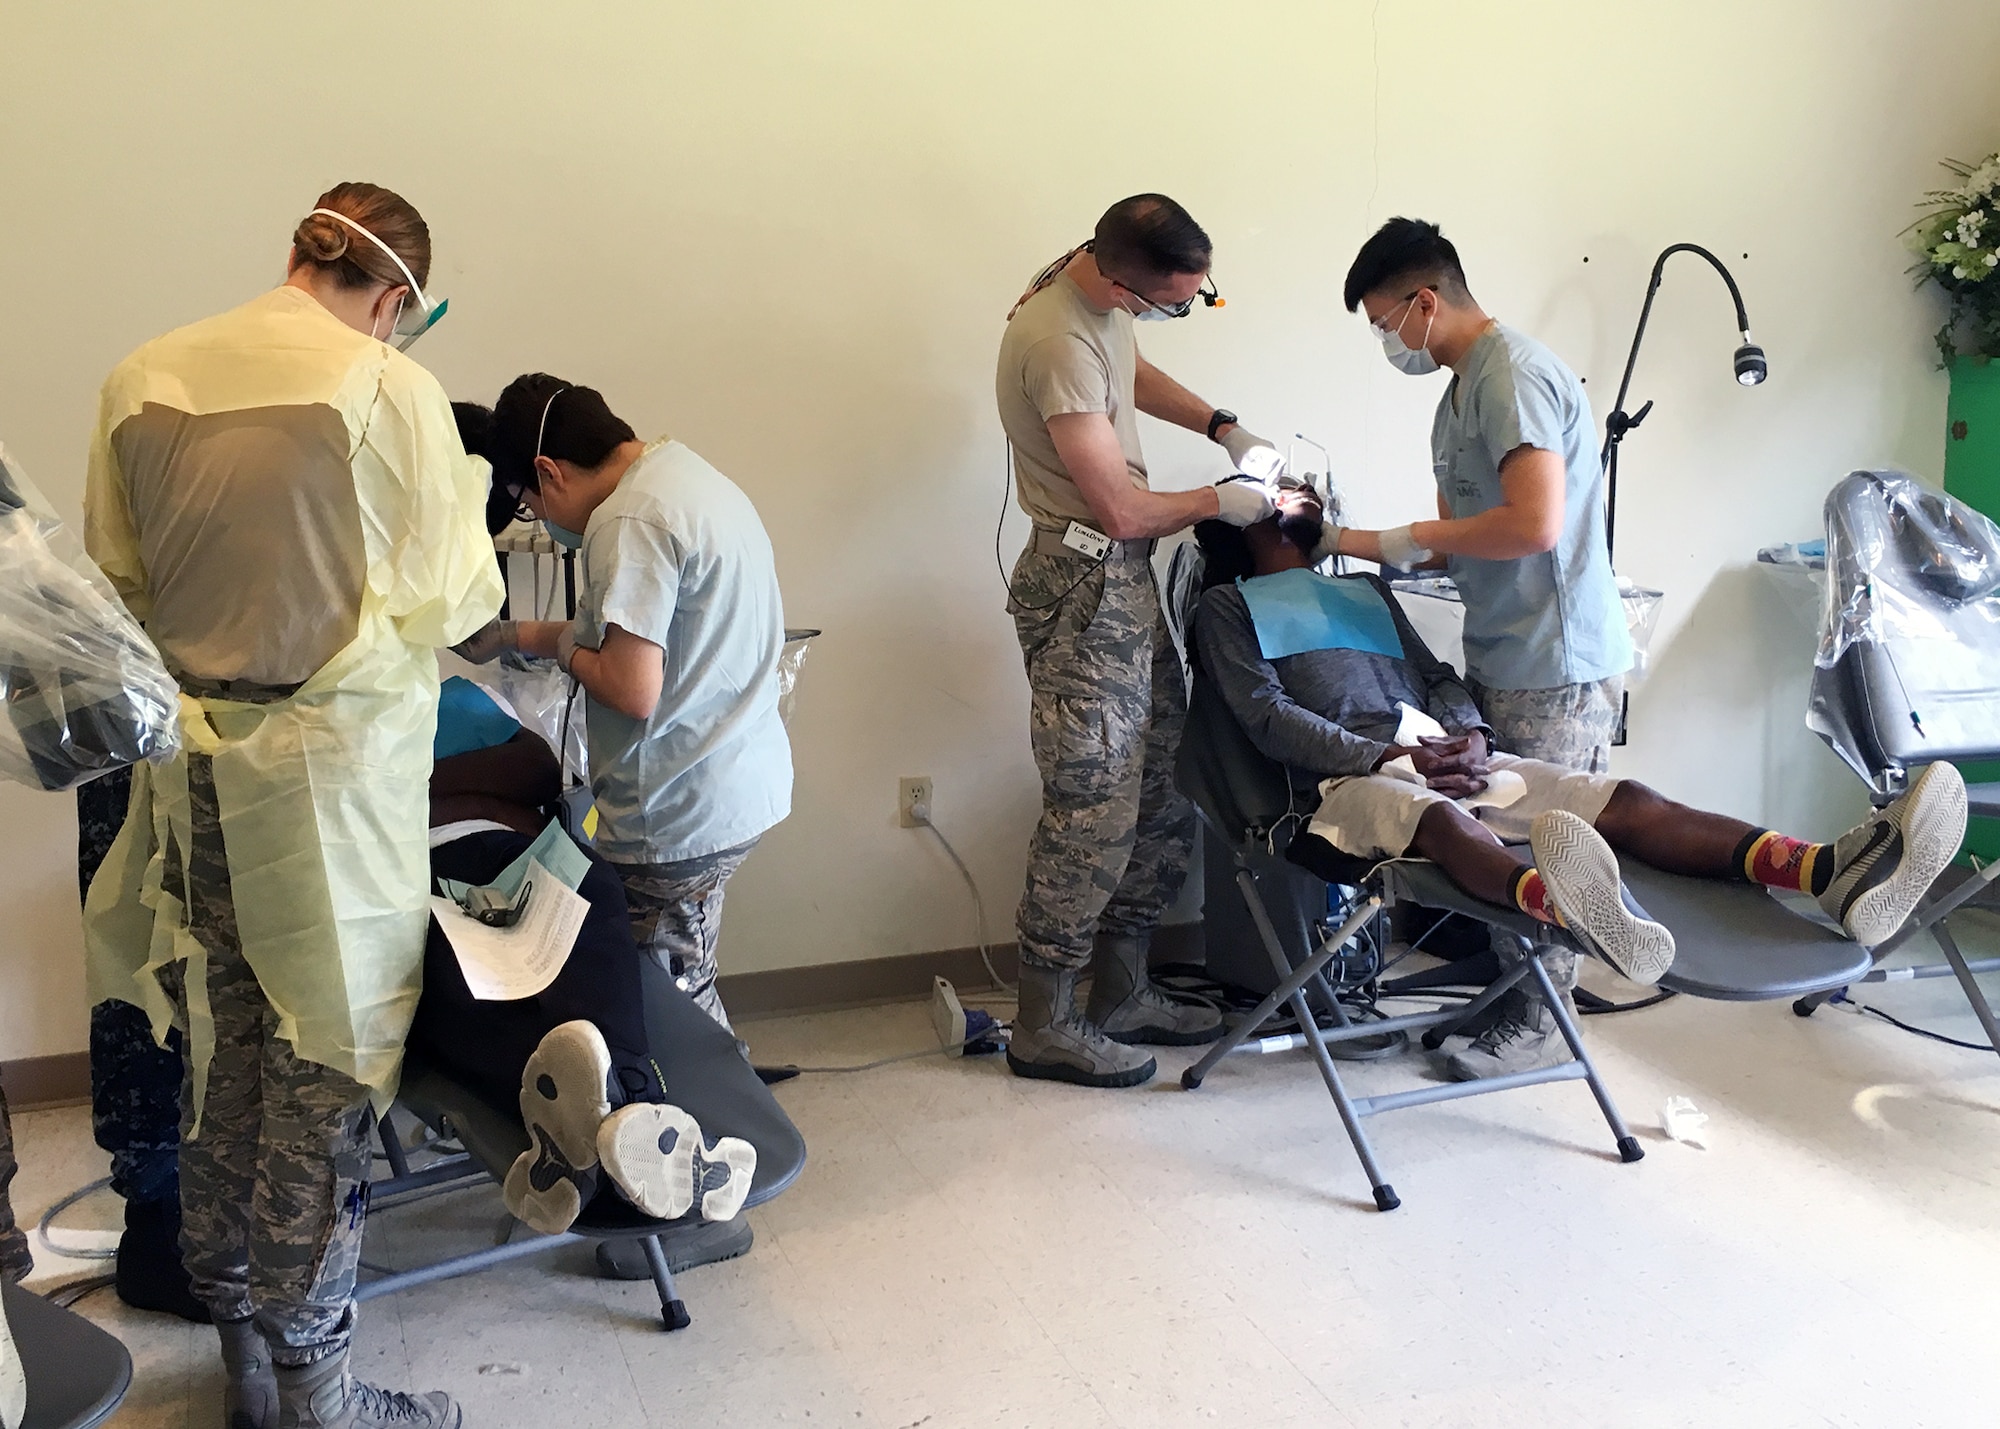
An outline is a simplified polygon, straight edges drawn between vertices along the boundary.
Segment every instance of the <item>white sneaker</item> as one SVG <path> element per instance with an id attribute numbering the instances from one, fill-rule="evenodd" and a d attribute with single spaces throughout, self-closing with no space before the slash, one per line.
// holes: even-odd
<path id="1" fill-rule="evenodd" d="M 649 1216 L 665 1220 L 679 1219 L 698 1205 L 703 1221 L 727 1221 L 739 1212 L 750 1190 L 756 1162 L 756 1149 L 743 1139 L 725 1136 L 706 1146 L 698 1120 L 681 1108 L 669 1104 L 639 1103 L 622 1107 L 604 1120 L 597 1136 L 597 1153 L 605 1172 L 629 1202 Z"/>
<path id="2" fill-rule="evenodd" d="M 5 1289 L 0 1287 L 0 1429 L 19 1429 L 25 1418 L 27 1388 L 24 1369 L 6 1319 L 4 1300 Z"/>
<path id="3" fill-rule="evenodd" d="M 1672 933 L 1661 924 L 1638 916 L 1625 903 L 1616 855 L 1589 822 L 1566 810 L 1548 810 L 1536 816 L 1531 826 L 1530 842 L 1536 864 L 1564 926 L 1590 950 L 1630 980 L 1647 985 L 1656 983 L 1672 965 L 1675 949 Z"/>
<path id="4" fill-rule="evenodd" d="M 1940 761 L 1928 765 L 1905 794 L 1841 837 L 1834 844 L 1835 873 L 1818 903 L 1860 944 L 1871 947 L 1892 938 L 1955 854 L 1964 836 L 1967 817 L 1967 797 L 1962 776 L 1954 766 Z"/>
<path id="5" fill-rule="evenodd" d="M 544 1235 L 568 1230 L 599 1185 L 598 1133 L 611 1109 L 609 1089 L 612 1068 L 609 1051 L 597 1027 L 579 1019 L 555 1028 L 543 1038 L 521 1075 L 520 1110 L 532 1145 L 512 1165 L 503 1183 L 503 1199 L 510 1213 Z"/>

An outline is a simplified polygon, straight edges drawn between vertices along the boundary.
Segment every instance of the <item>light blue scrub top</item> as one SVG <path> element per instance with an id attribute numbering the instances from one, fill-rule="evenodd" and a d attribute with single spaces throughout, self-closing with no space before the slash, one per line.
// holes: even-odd
<path id="1" fill-rule="evenodd" d="M 782 605 L 771 544 L 755 508 L 739 487 L 678 441 L 650 444 L 591 517 L 583 537 L 577 632 L 580 644 L 597 647 L 612 623 L 663 648 L 663 690 L 653 716 L 638 721 L 588 699 L 586 721 L 593 790 L 599 817 L 595 848 L 613 863 L 666 863 L 701 857 L 747 843 L 790 813 L 793 771 L 788 738 L 779 714 L 778 658 L 783 639 Z"/>
<path id="2" fill-rule="evenodd" d="M 1448 556 L 1448 569 L 1465 602 L 1464 644 L 1469 676 L 1491 689 L 1545 689 L 1597 681 L 1627 672 L 1633 661 L 1633 650 L 1605 545 L 1605 484 L 1590 407 L 1578 377 L 1542 343 L 1498 323 L 1476 341 L 1439 404 L 1432 435 L 1434 477 L 1447 509 L 1455 517 L 1471 517 L 1501 504 L 1500 463 L 1513 449 L 1527 445 L 1558 453 L 1566 464 L 1565 519 L 1559 542 L 1548 552 L 1507 561 Z"/>

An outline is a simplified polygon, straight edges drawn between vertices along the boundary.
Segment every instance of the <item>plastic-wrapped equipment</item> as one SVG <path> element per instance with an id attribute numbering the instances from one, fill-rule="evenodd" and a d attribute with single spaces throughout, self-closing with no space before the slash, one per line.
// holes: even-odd
<path id="1" fill-rule="evenodd" d="M 1648 673 L 1651 642 L 1654 636 L 1664 595 L 1661 591 L 1641 586 L 1619 575 L 1617 585 L 1634 652 L 1634 665 L 1626 677 L 1628 684 L 1636 683 Z M 1416 595 L 1462 606 L 1462 598 L 1453 580 L 1445 575 L 1411 575 L 1391 581 L 1392 587 L 1400 596 Z"/>
<path id="2" fill-rule="evenodd" d="M 0 721 L 0 776 L 42 790 L 64 790 L 140 760 L 165 761 L 180 749 L 179 690 L 152 643 L 43 496 L 0 447 L 0 699 L 7 717 Z"/>
<path id="3" fill-rule="evenodd" d="M 1903 472 L 1855 471 L 1834 487 L 1825 504 L 1827 575 L 1808 723 L 1880 795 L 1898 792 L 1908 767 L 1937 760 L 2000 756 L 2000 527 L 1967 505 Z"/>
<path id="4" fill-rule="evenodd" d="M 795 703 L 797 682 L 811 640 L 823 633 L 817 629 L 787 628 L 784 632 L 784 640 L 777 664 L 779 691 L 779 710 L 781 719 L 788 727 Z"/>

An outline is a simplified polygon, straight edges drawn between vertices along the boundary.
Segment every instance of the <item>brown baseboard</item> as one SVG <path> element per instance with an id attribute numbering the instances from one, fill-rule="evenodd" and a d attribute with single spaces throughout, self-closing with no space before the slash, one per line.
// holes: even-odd
<path id="1" fill-rule="evenodd" d="M 89 1060 L 86 1052 L 70 1053 L 0 1062 L 0 1089 L 4 1089 L 10 1110 L 15 1110 L 87 1103 L 90 1096 Z"/>
<path id="2" fill-rule="evenodd" d="M 957 948 L 925 953 L 721 976 L 717 987 L 733 1021 L 929 998 L 934 977 L 942 976 L 962 990 L 978 992 L 994 986 L 977 948 Z M 1202 928 L 1198 922 L 1161 927 L 1155 935 L 1151 957 L 1156 963 L 1202 961 Z M 1014 981 L 1019 969 L 1016 945 L 1009 943 L 991 948 L 993 965 L 1003 979 Z"/>
<path id="3" fill-rule="evenodd" d="M 720 995 L 735 1021 L 929 998 L 933 978 L 941 975 L 962 990 L 977 992 L 993 988 L 978 948 L 958 948 L 898 956 L 721 976 Z M 0 1083 L 13 1110 L 86 1103 L 90 1095 L 88 1053 L 76 1052 L 0 1062 Z M 1155 935 L 1151 954 L 1154 962 L 1202 962 L 1202 928 L 1199 922 L 1164 926 Z M 1012 981 L 1018 974 L 1017 948 L 1011 943 L 991 948 L 994 966 L 1002 978 Z"/>

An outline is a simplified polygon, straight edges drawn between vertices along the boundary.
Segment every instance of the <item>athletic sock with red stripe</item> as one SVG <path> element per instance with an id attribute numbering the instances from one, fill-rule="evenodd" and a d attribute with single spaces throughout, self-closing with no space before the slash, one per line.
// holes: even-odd
<path id="1" fill-rule="evenodd" d="M 1769 830 L 1752 830 L 1740 843 L 1732 858 L 1733 870 L 1746 881 L 1774 888 L 1807 892 L 1816 895 L 1825 891 L 1834 874 L 1833 847 L 1829 844 L 1809 843 Z"/>

